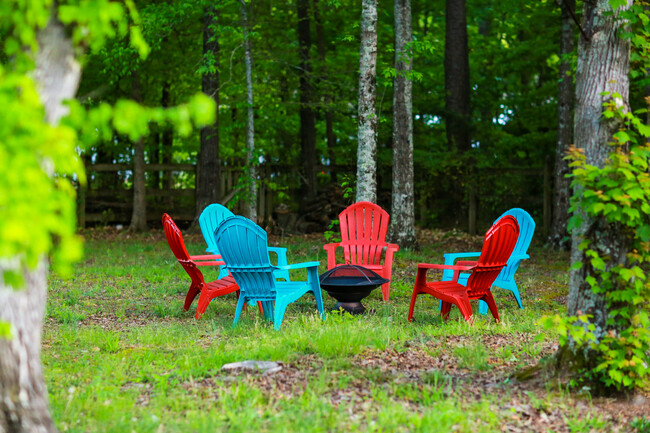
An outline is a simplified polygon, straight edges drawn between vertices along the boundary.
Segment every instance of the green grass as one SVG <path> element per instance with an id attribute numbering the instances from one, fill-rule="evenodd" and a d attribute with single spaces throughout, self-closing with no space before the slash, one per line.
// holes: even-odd
<path id="1" fill-rule="evenodd" d="M 438 234 L 418 252 L 408 251 L 396 255 L 390 302 L 383 302 L 377 289 L 363 303 L 375 313 L 358 317 L 329 313 L 324 321 L 317 315 L 313 298 L 307 295 L 288 308 L 281 330 L 276 332 L 252 307 L 244 311 L 237 327 L 232 329 L 235 295 L 214 299 L 201 320 L 194 320 L 194 308 L 184 313 L 181 308 L 190 280 L 177 263 L 160 233 L 134 236 L 101 230 L 86 232 L 86 258 L 69 281 L 51 276 L 43 355 L 50 400 L 57 425 L 62 431 L 79 432 L 240 432 L 332 431 L 397 432 L 454 430 L 472 432 L 500 431 L 503 423 L 510 422 L 511 412 L 506 408 L 515 391 L 504 390 L 510 373 L 544 356 L 549 338 L 536 323 L 540 316 L 562 310 L 547 290 L 552 287 L 554 296 L 566 295 L 567 256 L 536 248 L 518 273 L 525 310 L 518 309 L 509 291 L 494 292 L 503 323 L 495 324 L 490 316 L 477 316 L 473 327 L 464 322 L 455 307 L 448 322 L 441 321 L 436 299 L 422 296 L 418 299 L 414 323 L 406 320 L 417 262 L 442 262 L 442 254 L 455 246 L 459 239 Z M 288 246 L 290 262 L 319 260 L 324 273 L 326 260 L 322 237 L 295 237 L 282 239 L 282 246 Z M 276 375 L 227 375 L 220 370 L 223 364 L 248 359 L 281 361 L 285 369 Z M 603 419 L 584 417 L 568 408 L 565 418 L 576 431 L 602 426 Z M 495 377 L 500 388 L 486 389 L 481 399 L 470 398 L 473 377 Z M 199 254 L 205 248 L 199 236 L 191 235 L 185 237 L 190 254 Z M 472 251 L 480 246 L 481 237 L 462 239 Z M 325 307 L 331 309 L 336 302 L 325 295 Z M 206 269 L 206 279 L 215 279 L 214 269 Z M 269 243 L 279 245 L 279 238 Z"/>

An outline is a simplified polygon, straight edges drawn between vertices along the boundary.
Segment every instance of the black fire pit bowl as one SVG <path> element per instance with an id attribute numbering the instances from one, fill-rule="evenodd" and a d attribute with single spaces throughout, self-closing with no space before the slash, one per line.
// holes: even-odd
<path id="1" fill-rule="evenodd" d="M 371 293 L 372 290 L 389 281 L 373 271 L 361 266 L 353 265 L 341 265 L 326 272 L 320 276 L 320 287 L 339 302 L 335 305 L 334 311 L 338 311 L 342 309 L 352 314 L 363 314 L 367 309 L 362 305 L 360 301 Z"/>

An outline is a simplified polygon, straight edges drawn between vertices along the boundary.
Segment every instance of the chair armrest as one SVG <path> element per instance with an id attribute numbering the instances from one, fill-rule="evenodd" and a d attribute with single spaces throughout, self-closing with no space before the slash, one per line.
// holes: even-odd
<path id="1" fill-rule="evenodd" d="M 474 264 L 470 266 L 466 265 L 449 265 L 431 264 L 427 264 L 420 263 L 418 266 L 418 278 L 420 278 L 424 281 L 426 281 L 426 271 L 429 269 L 437 269 L 445 271 L 453 271 L 453 275 L 451 281 L 456 283 L 457 283 L 461 271 L 468 271 L 473 269 L 477 266 Z M 445 275 L 443 271 L 443 281 L 450 281 L 449 279 L 445 279 Z M 419 274 L 423 274 L 421 278 Z"/>
<path id="2" fill-rule="evenodd" d="M 463 271 L 468 271 L 474 269 L 475 265 L 469 266 L 453 265 L 435 264 L 431 264 L 422 263 L 418 264 L 418 269 L 422 268 L 423 269 L 436 269 L 445 270 L 450 269 L 448 270 Z"/>
<path id="3" fill-rule="evenodd" d="M 190 259 L 194 261 L 197 260 L 208 260 L 215 259 L 213 260 L 221 259 L 223 258 L 219 255 L 209 254 L 211 255 L 200 255 L 190 256 Z"/>
<path id="4" fill-rule="evenodd" d="M 450 253 L 444 254 L 445 264 L 446 265 L 453 265 L 455 261 L 459 258 L 464 257 L 478 257 L 480 256 L 480 252 L 463 252 L 459 253 Z"/>
<path id="5" fill-rule="evenodd" d="M 387 252 L 390 251 L 396 252 L 399 251 L 399 245 L 390 243 L 388 243 L 387 245 L 386 243 Z"/>
<path id="6" fill-rule="evenodd" d="M 515 259 L 516 260 L 521 260 L 528 259 L 531 257 L 527 254 L 512 254 L 509 260 Z"/>
<path id="7" fill-rule="evenodd" d="M 225 265 L 225 262 L 223 261 L 193 261 L 193 263 L 197 266 L 220 266 Z"/>
<path id="8" fill-rule="evenodd" d="M 332 243 L 326 244 L 322 247 L 327 251 L 328 269 L 330 269 L 336 267 L 336 260 L 335 251 L 337 247 L 341 246 L 341 245 L 340 241 L 339 243 Z"/>
<path id="9" fill-rule="evenodd" d="M 208 247 L 207 249 L 206 247 L 206 252 L 211 253 L 209 254 L 214 255 L 218 253 L 218 250 L 216 248 L 212 248 Z"/>
<path id="10" fill-rule="evenodd" d="M 311 261 L 313 262 L 307 262 L 292 264 L 288 265 L 278 266 L 276 267 L 280 269 L 287 270 L 298 269 L 315 267 L 317 268 L 320 264 L 320 263 L 316 261 Z"/>
<path id="11" fill-rule="evenodd" d="M 268 251 L 276 254 L 278 258 L 278 266 L 285 266 L 288 264 L 287 259 L 287 248 L 279 247 L 267 247 Z"/>

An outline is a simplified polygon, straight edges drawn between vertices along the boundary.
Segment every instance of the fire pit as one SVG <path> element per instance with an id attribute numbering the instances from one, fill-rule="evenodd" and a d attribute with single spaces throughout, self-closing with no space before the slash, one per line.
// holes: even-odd
<path id="1" fill-rule="evenodd" d="M 362 305 L 360 301 L 371 293 L 373 289 L 389 281 L 373 271 L 357 265 L 341 265 L 326 272 L 320 276 L 320 287 L 339 302 L 335 305 L 334 312 L 342 309 L 352 314 L 363 314 L 367 309 Z"/>

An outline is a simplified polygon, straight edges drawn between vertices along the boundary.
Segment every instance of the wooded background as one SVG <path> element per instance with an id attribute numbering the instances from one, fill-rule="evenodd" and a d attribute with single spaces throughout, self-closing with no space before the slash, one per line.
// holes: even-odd
<path id="1" fill-rule="evenodd" d="M 133 222 L 133 217 L 156 226 L 162 212 L 168 212 L 178 220 L 193 221 L 208 202 L 221 202 L 245 215 L 249 200 L 250 166 L 256 166 L 258 221 L 268 227 L 300 231 L 322 231 L 355 196 L 344 198 L 345 186 L 354 185 L 356 166 L 361 1 L 338 0 L 252 1 L 243 5 L 238 1 L 169 0 L 136 2 L 142 21 L 143 34 L 152 51 L 143 62 L 126 39 L 114 41 L 88 58 L 78 95 L 81 101 L 90 105 L 126 97 L 150 106 L 173 106 L 201 90 L 217 102 L 217 123 L 184 139 L 162 126 L 144 141 L 134 143 L 120 135 L 83 150 L 89 184 L 79 192 L 81 225 Z M 566 213 L 568 185 L 563 179 L 567 169 L 561 158 L 571 139 L 571 120 L 573 81 L 580 2 L 543 0 L 533 2 L 473 0 L 411 0 L 413 40 L 405 45 L 414 58 L 405 77 L 412 82 L 412 101 L 415 220 L 420 227 L 455 226 L 475 232 L 477 224 L 489 224 L 507 208 L 524 207 L 549 236 L 553 230 L 566 239 L 566 216 L 555 222 L 552 215 Z M 390 211 L 393 159 L 393 85 L 396 74 L 393 2 L 379 2 L 377 12 L 377 203 Z M 251 58 L 255 148 L 251 158 L 247 152 L 247 100 L 243 12 L 247 12 Z M 642 106 L 645 90 L 644 76 L 631 77 L 631 105 Z M 147 197 L 136 200 L 138 184 Z"/>

